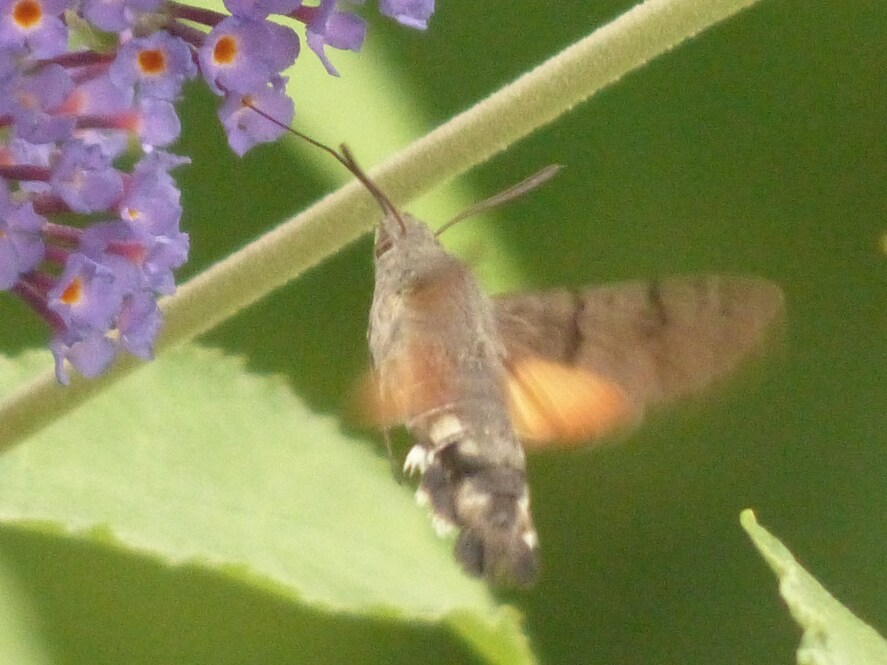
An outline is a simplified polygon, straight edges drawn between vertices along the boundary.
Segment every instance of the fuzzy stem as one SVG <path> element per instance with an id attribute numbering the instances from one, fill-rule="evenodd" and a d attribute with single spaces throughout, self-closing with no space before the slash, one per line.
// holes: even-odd
<path id="1" fill-rule="evenodd" d="M 708 27 L 753 4 L 756 0 L 648 0 L 576 43 L 395 155 L 370 174 L 392 201 L 400 204 L 484 161 L 574 107 L 603 88 Z M 177 294 L 162 303 L 166 324 L 157 344 L 157 352 L 188 342 L 302 273 L 366 232 L 377 215 L 374 200 L 354 181 L 181 286 Z M 76 375 L 67 389 L 56 385 L 53 373 L 48 370 L 0 404 L 0 450 L 9 447 L 131 372 L 140 362 L 125 356 L 100 379 L 84 380 Z"/>

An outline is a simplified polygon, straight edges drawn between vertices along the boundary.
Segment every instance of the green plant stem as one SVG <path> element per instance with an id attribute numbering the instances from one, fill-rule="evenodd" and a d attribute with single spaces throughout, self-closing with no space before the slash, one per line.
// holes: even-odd
<path id="1" fill-rule="evenodd" d="M 417 141 L 383 164 L 370 175 L 394 202 L 401 203 L 477 165 L 574 107 L 611 83 L 710 26 L 752 4 L 757 0 L 650 0 L 635 7 Z M 192 340 L 312 267 L 367 231 L 379 213 L 372 198 L 354 181 L 181 286 L 176 295 L 162 302 L 166 325 L 157 343 L 158 352 Z M 140 366 L 133 358 L 122 358 L 102 378 L 86 381 L 76 375 L 66 389 L 57 385 L 52 372 L 46 371 L 0 404 L 0 450 L 13 445 Z"/>

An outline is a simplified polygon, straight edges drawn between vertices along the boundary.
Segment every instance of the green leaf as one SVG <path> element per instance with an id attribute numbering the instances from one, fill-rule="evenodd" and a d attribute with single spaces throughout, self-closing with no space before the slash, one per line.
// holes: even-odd
<path id="1" fill-rule="evenodd" d="M 532 662 L 516 613 L 496 604 L 481 581 L 467 578 L 452 561 L 451 545 L 435 537 L 426 513 L 415 505 L 409 490 L 393 481 L 387 461 L 371 445 L 343 432 L 333 417 L 311 414 L 280 377 L 254 376 L 244 370 L 242 362 L 217 352 L 189 346 L 156 360 L 0 459 L 0 518 L 2 522 L 84 538 L 177 565 L 199 566 L 319 611 L 422 622 L 445 622 L 466 640 L 484 649 L 489 662 Z M 26 354 L 21 360 L 0 362 L 0 390 L 8 390 L 45 362 L 45 354 Z"/>
<path id="2" fill-rule="evenodd" d="M 756 547 L 778 577 L 780 592 L 796 622 L 803 628 L 804 632 L 797 654 L 798 663 L 802 665 L 832 665 L 838 663 L 858 665 L 874 665 L 887 663 L 887 642 L 872 628 L 860 620 L 838 601 L 796 561 L 789 550 L 774 536 L 758 524 L 754 512 L 748 509 L 741 513 L 741 523 Z"/>
<path id="3" fill-rule="evenodd" d="M 0 558 L 0 634 L 0 661 L 20 665 L 42 665 L 52 662 L 44 647 L 44 642 L 38 618 L 19 583 L 7 566 L 5 561 Z"/>

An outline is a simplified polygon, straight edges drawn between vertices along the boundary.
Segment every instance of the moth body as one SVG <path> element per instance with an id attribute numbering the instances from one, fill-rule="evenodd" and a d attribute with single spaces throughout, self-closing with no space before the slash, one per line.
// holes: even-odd
<path id="1" fill-rule="evenodd" d="M 468 571 L 499 584 L 531 585 L 538 570 L 538 542 L 531 515 L 524 449 L 585 444 L 613 438 L 614 431 L 639 423 L 646 408 L 699 392 L 732 371 L 759 347 L 783 315 L 784 299 L 780 288 L 769 281 L 749 276 L 706 275 L 487 297 L 466 265 L 446 252 L 426 224 L 397 210 L 346 152 L 343 162 L 365 185 L 387 213 L 376 231 L 375 256 L 376 279 L 368 336 L 374 368 L 363 397 L 367 421 L 385 427 L 404 425 L 416 440 L 405 461 L 405 471 L 422 473 L 416 499 L 432 508 L 434 528 L 441 534 L 457 530 L 456 557 Z M 538 185 L 556 172 L 552 166 L 467 210 L 472 213 L 497 205 Z"/>
<path id="2" fill-rule="evenodd" d="M 360 167 L 344 144 L 339 152 L 291 129 L 302 138 L 332 155 L 365 186 L 386 213 L 375 234 L 375 283 L 368 333 L 374 372 L 363 380 L 359 393 L 364 421 L 386 428 L 403 424 L 417 440 L 405 459 L 405 471 L 422 473 L 416 499 L 431 507 L 437 532 L 459 531 L 455 555 L 468 571 L 497 583 L 530 585 L 538 570 L 537 537 L 531 516 L 523 443 L 532 449 L 599 442 L 620 428 L 638 423 L 646 408 L 699 392 L 730 372 L 759 347 L 783 318 L 785 302 L 781 288 L 766 280 L 749 276 L 703 275 L 539 292 L 486 296 L 466 265 L 445 251 L 425 223 L 400 212 Z M 554 164 L 464 211 L 441 228 L 509 201 L 549 180 L 561 168 Z"/>
<path id="3" fill-rule="evenodd" d="M 381 400 L 392 407 L 392 424 L 403 424 L 417 440 L 406 460 L 405 469 L 423 474 L 417 496 L 430 504 L 439 531 L 450 525 L 459 531 L 455 555 L 468 571 L 502 583 L 531 584 L 537 568 L 536 534 L 530 513 L 524 453 L 510 420 L 506 387 L 505 349 L 497 329 L 492 303 L 482 291 L 467 266 L 445 251 L 425 224 L 408 215 L 401 215 L 402 228 L 389 216 L 376 233 L 376 281 L 368 337 Z"/>

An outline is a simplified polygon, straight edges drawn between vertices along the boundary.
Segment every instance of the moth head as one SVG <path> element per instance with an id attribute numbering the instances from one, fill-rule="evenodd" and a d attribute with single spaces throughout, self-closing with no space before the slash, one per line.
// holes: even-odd
<path id="1" fill-rule="evenodd" d="M 407 216 L 395 211 L 386 210 L 385 215 L 377 226 L 375 234 L 374 255 L 377 261 L 387 254 L 409 234 L 410 228 L 406 220 Z"/>
<path id="2" fill-rule="evenodd" d="M 345 146 L 342 146 L 342 154 L 349 164 L 349 168 L 361 181 L 378 201 L 385 214 L 376 231 L 375 240 L 375 257 L 377 280 L 382 279 L 385 287 L 401 292 L 418 288 L 431 279 L 460 273 L 465 270 L 464 264 L 444 250 L 438 240 L 439 235 L 452 226 L 481 212 L 494 208 L 514 199 L 542 184 L 556 174 L 561 167 L 557 165 L 548 166 L 521 182 L 489 198 L 474 204 L 433 232 L 425 224 L 408 214 L 400 212 L 369 178 L 362 173 Z"/>
<path id="3" fill-rule="evenodd" d="M 431 229 L 421 221 L 406 213 L 401 213 L 398 218 L 394 218 L 389 214 L 384 217 L 377 228 L 375 238 L 375 263 L 377 283 L 381 283 L 383 289 L 389 289 L 399 293 L 416 290 L 425 282 L 437 278 L 454 270 L 458 271 L 462 269 L 462 263 L 455 257 L 446 252 Z"/>

